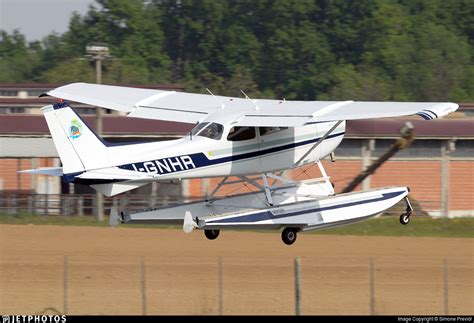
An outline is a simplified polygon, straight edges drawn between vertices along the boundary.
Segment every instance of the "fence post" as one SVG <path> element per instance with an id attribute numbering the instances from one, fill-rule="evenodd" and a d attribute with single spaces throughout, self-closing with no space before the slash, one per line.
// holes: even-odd
<path id="1" fill-rule="evenodd" d="M 13 200 L 12 199 L 13 205 L 13 212 L 14 214 L 18 214 L 19 213 L 18 206 L 18 198 L 19 200 L 18 194 L 15 194 Z"/>
<path id="2" fill-rule="evenodd" d="M 14 203 L 14 199 L 13 194 L 8 194 L 6 198 L 7 202 L 7 214 L 14 214 L 15 212 Z"/>
<path id="3" fill-rule="evenodd" d="M 79 216 L 83 216 L 84 215 L 83 204 L 83 197 L 81 196 L 79 196 L 77 200 L 77 204 L 78 214 Z"/>
<path id="4" fill-rule="evenodd" d="M 223 315 L 223 279 L 222 260 L 221 256 L 218 256 L 217 263 L 217 277 L 218 297 L 218 315 Z"/>
<path id="5" fill-rule="evenodd" d="M 45 196 L 44 194 L 45 200 L 45 214 L 48 215 L 50 214 L 50 203 L 49 186 L 49 179 L 46 180 L 48 180 L 47 185 L 47 190 Z"/>
<path id="6" fill-rule="evenodd" d="M 67 206 L 67 215 L 70 216 L 74 216 L 74 203 L 73 196 L 69 195 L 66 196 Z"/>
<path id="7" fill-rule="evenodd" d="M 151 197 L 149 201 L 150 202 L 149 207 L 153 208 L 156 207 L 157 194 L 158 188 L 158 184 L 155 180 L 151 185 Z"/>
<path id="8" fill-rule="evenodd" d="M 445 315 L 449 315 L 449 311 L 448 292 L 448 263 L 446 257 L 443 262 L 443 275 L 444 303 L 444 313 Z"/>
<path id="9" fill-rule="evenodd" d="M 147 315 L 147 309 L 146 294 L 146 290 L 145 269 L 145 263 L 144 258 L 145 257 L 141 256 L 141 286 L 142 306 L 142 315 Z"/>
<path id="10" fill-rule="evenodd" d="M 28 199 L 28 214 L 32 214 L 33 212 L 33 196 L 29 195 L 31 196 L 28 196 L 27 201 Z"/>
<path id="11" fill-rule="evenodd" d="M 295 288 L 295 315 L 299 316 L 300 314 L 301 316 L 301 303 L 300 278 L 301 274 L 300 265 L 300 257 L 296 257 L 294 261 L 294 268 Z"/>
<path id="12" fill-rule="evenodd" d="M 118 200 L 116 197 L 113 197 L 112 204 L 113 207 L 118 210 L 119 209 L 119 205 Z"/>
<path id="13" fill-rule="evenodd" d="M 375 283 L 374 262 L 372 257 L 371 256 L 369 263 L 369 277 L 370 283 L 369 281 L 369 285 L 370 292 L 369 290 L 370 296 L 370 315 L 375 315 Z"/>
<path id="14" fill-rule="evenodd" d="M 37 193 L 35 193 L 32 197 L 32 210 L 34 211 L 32 211 L 35 216 L 38 212 L 37 211 Z"/>
<path id="15" fill-rule="evenodd" d="M 63 278 L 63 313 L 66 315 L 68 312 L 68 297 L 67 299 L 68 293 L 68 256 L 65 255 L 64 257 L 63 270 L 64 271 Z"/>
<path id="16" fill-rule="evenodd" d="M 61 195 L 60 194 L 60 198 L 62 210 L 63 216 L 68 216 L 69 214 L 69 200 L 67 196 Z"/>

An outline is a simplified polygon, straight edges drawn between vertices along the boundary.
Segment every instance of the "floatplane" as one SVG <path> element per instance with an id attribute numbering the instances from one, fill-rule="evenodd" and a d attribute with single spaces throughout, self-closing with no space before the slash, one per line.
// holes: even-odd
<path id="1" fill-rule="evenodd" d="M 35 169 L 26 172 L 61 177 L 68 182 L 88 185 L 108 196 L 113 196 L 156 181 L 168 181 L 198 178 L 221 177 L 221 181 L 210 195 L 204 200 L 131 213 L 112 208 L 110 219 L 112 225 L 120 223 L 147 223 L 180 224 L 187 234 L 195 229 L 203 230 L 208 239 L 216 239 L 222 229 L 267 229 L 282 230 L 281 236 L 284 243 L 293 244 L 300 232 L 354 223 L 375 216 L 405 198 L 407 208 L 400 218 L 402 225 L 409 222 L 412 208 L 408 199 L 409 187 L 387 187 L 337 195 L 321 161 L 336 149 L 344 137 L 346 120 L 417 115 L 427 120 L 439 118 L 457 110 L 458 104 L 447 102 L 375 102 L 337 101 L 304 101 L 252 99 L 243 92 L 243 97 L 231 97 L 190 93 L 82 83 L 74 83 L 51 90 L 46 95 L 61 99 L 59 103 L 42 107 L 42 109 L 63 167 Z M 67 101 L 73 101 L 126 113 L 128 117 L 155 119 L 196 124 L 189 134 L 178 139 L 145 143 L 109 144 L 96 135 L 73 109 Z M 313 163 L 318 165 L 322 177 L 297 182 L 283 177 L 280 172 Z M 219 197 L 215 195 L 225 184 L 245 183 L 256 188 L 255 192 Z"/>

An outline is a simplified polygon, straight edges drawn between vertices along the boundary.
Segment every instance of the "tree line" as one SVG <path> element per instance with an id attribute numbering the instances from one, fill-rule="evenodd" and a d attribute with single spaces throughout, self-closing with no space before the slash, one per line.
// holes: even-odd
<path id="1" fill-rule="evenodd" d="M 210 88 L 215 94 L 239 96 L 241 88 L 251 97 L 281 98 L 307 100 L 331 100 L 464 101 L 473 101 L 474 94 L 474 0 L 361 0 L 355 1 L 337 0 L 97 0 L 84 15 L 73 13 L 65 34 L 50 34 L 41 41 L 27 42 L 19 30 L 10 34 L 0 30 L 0 82 L 48 82 L 52 83 L 95 82 L 93 63 L 86 59 L 86 46 L 94 42 L 107 43 L 113 58 L 104 62 L 103 83 L 114 84 L 178 83 L 188 91 L 205 93 L 205 88 Z"/>

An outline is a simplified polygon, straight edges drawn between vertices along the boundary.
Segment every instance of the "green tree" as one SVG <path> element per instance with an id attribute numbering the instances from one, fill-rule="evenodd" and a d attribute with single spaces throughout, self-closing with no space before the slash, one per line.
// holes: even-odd
<path id="1" fill-rule="evenodd" d="M 390 88 L 390 82 L 378 74 L 376 70 L 367 66 L 363 66 L 357 69 L 351 64 L 336 66 L 331 72 L 330 79 L 334 85 L 330 89 L 329 93 L 321 95 L 318 99 L 329 100 L 358 100 L 383 101 L 390 100 L 392 94 Z"/>
<path id="2" fill-rule="evenodd" d="M 341 64 L 349 63 L 356 65 L 360 63 L 365 50 L 365 45 L 367 42 L 367 37 L 371 35 L 366 26 L 367 21 L 377 9 L 380 3 L 386 2 L 384 0 L 380 1 L 368 0 L 349 1 L 343 0 L 316 0 L 318 7 L 315 13 L 315 22 L 317 27 L 325 36 L 338 63 Z"/>
<path id="3" fill-rule="evenodd" d="M 11 35 L 4 31 L 0 30 L 0 82 L 17 83 L 27 82 L 34 78 L 34 71 L 35 67 L 39 62 L 39 57 L 38 50 L 41 50 L 36 42 L 30 45 L 26 43 L 25 37 L 16 29 Z"/>
<path id="4" fill-rule="evenodd" d="M 313 99 L 319 94 L 325 91 L 328 83 L 325 77 L 330 67 L 335 61 L 326 39 L 315 24 L 314 17 L 317 8 L 313 1 L 263 1 L 258 9 L 261 22 L 259 29 L 258 38 L 262 45 L 260 53 L 260 61 L 257 65 L 256 78 L 261 90 L 270 89 L 277 97 L 291 99 Z"/>
<path id="5" fill-rule="evenodd" d="M 81 56 L 85 55 L 85 49 L 88 44 L 95 42 L 103 42 L 109 46 L 113 57 L 124 61 L 119 63 L 109 64 L 109 68 L 118 68 L 113 79 L 118 80 L 122 79 L 135 80 L 140 83 L 151 82 L 160 82 L 168 80 L 170 75 L 168 71 L 170 60 L 163 51 L 164 37 L 160 27 L 161 17 L 160 8 L 149 3 L 139 0 L 97 0 L 97 6 L 91 6 L 87 14 L 83 17 L 77 14 L 73 15 L 70 23 L 69 30 L 64 37 L 66 47 Z M 134 69 L 143 73 L 144 77 L 138 77 Z"/>
<path id="6" fill-rule="evenodd" d="M 373 30 L 363 58 L 364 64 L 381 69 L 391 80 L 392 95 L 390 99 L 399 100 L 417 100 L 421 101 L 452 100 L 457 99 L 458 88 L 465 87 L 468 79 L 468 67 L 472 61 L 469 45 L 465 40 L 443 26 L 433 22 L 434 17 L 433 6 L 416 6 L 412 8 L 396 4 L 383 4 L 374 14 L 368 25 Z M 414 15 L 410 15 L 410 12 L 418 12 Z"/>
<path id="7" fill-rule="evenodd" d="M 95 83 L 95 74 L 94 69 L 91 65 L 91 63 L 86 60 L 72 59 L 61 63 L 43 73 L 39 79 L 41 82 L 54 83 L 63 83 L 84 82 Z"/>
<path id="8" fill-rule="evenodd" d="M 252 97 L 260 96 L 293 99 L 417 100 L 421 101 L 446 100 L 474 100 L 474 2 L 465 0 L 454 1 L 432 0 L 266 0 L 256 1 L 246 0 L 224 1 L 202 0 L 97 0 L 85 15 L 73 14 L 66 34 L 50 34 L 41 41 L 28 44 L 19 31 L 11 34 L 0 31 L 0 82 L 17 82 L 42 81 L 57 82 L 94 81 L 92 63 L 84 60 L 86 46 L 93 42 L 106 42 L 109 46 L 114 60 L 104 62 L 103 80 L 107 83 L 126 83 L 175 82 L 183 84 L 188 90 L 202 92 L 208 87 L 216 94 L 239 95 L 241 88 Z"/>
<path id="9" fill-rule="evenodd" d="M 104 83 L 113 84 L 140 84 L 149 83 L 151 78 L 149 68 L 148 70 L 146 62 L 143 58 L 139 61 L 134 61 L 131 59 L 127 59 L 119 59 L 106 62 L 104 70 Z"/>

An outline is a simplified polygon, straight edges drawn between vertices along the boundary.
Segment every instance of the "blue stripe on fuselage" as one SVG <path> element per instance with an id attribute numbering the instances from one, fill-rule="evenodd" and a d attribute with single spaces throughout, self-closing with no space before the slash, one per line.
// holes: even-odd
<path id="1" fill-rule="evenodd" d="M 265 149 L 263 150 L 258 150 L 246 153 L 213 159 L 209 159 L 204 153 L 198 153 L 187 155 L 183 155 L 164 158 L 153 160 L 122 165 L 118 166 L 119 168 L 128 170 L 158 174 L 160 175 L 183 171 L 234 161 L 238 161 L 261 156 L 317 142 L 320 138 L 319 137 L 303 141 Z M 325 139 L 330 139 L 336 137 L 343 136 L 346 132 L 341 132 L 339 133 L 330 135 Z"/>

